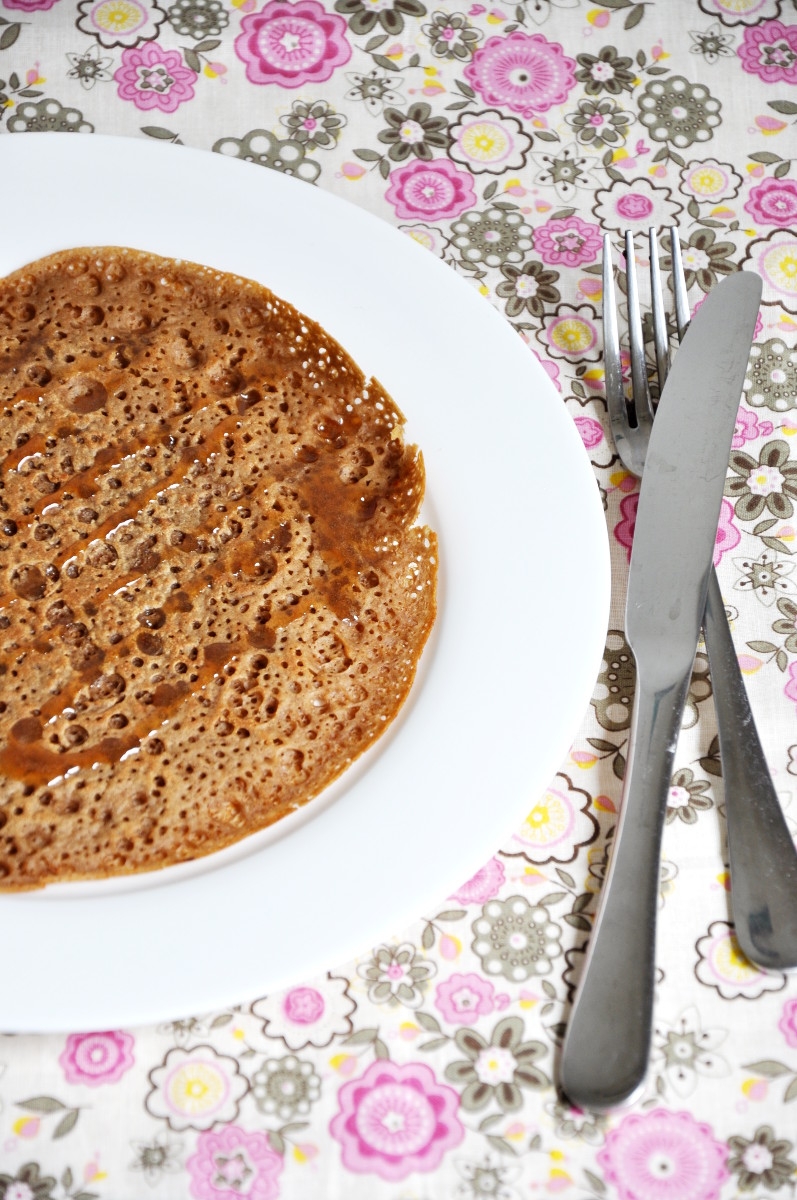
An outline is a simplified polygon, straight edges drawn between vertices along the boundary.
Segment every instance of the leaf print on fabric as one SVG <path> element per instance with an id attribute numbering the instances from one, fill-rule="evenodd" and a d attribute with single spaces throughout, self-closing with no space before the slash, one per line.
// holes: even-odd
<path id="1" fill-rule="evenodd" d="M 731 456 L 730 469 L 733 474 L 725 483 L 725 495 L 733 499 L 737 519 L 744 521 L 757 520 L 766 508 L 775 518 L 790 518 L 794 513 L 793 499 L 797 497 L 797 461 L 789 460 L 789 446 L 783 439 L 776 439 L 767 443 L 761 448 L 757 461 L 745 451 L 734 451 Z"/>
<path id="2" fill-rule="evenodd" d="M 794 1175 L 797 1170 L 797 1163 L 789 1156 L 794 1147 L 792 1142 L 783 1138 L 777 1138 L 772 1126 L 764 1125 L 756 1129 L 751 1139 L 737 1135 L 728 1138 L 728 1149 L 732 1152 L 727 1164 L 733 1175 L 737 1176 L 739 1189 L 745 1192 L 751 1191 L 762 1185 L 769 1191 L 777 1191 L 793 1182 Z"/>
<path id="3" fill-rule="evenodd" d="M 321 171 L 319 164 L 306 158 L 306 146 L 293 139 L 280 140 L 268 131 L 263 129 L 250 130 L 242 139 L 227 137 L 219 139 L 212 147 L 213 152 L 255 163 L 287 175 L 291 175 L 310 183 L 315 183 Z"/>
<path id="4" fill-rule="evenodd" d="M 245 65 L 247 79 L 256 84 L 276 84 L 288 88 L 297 88 L 309 83 L 326 82 L 339 67 L 349 61 L 353 52 L 345 36 L 346 24 L 341 18 L 327 12 L 317 0 L 270 0 L 259 13 L 245 15 L 241 23 L 241 32 L 235 41 L 235 52 Z"/>
<path id="5" fill-rule="evenodd" d="M 348 1035 L 352 1030 L 351 1017 L 357 1006 L 349 994 L 347 979 L 331 975 L 309 984 L 303 985 L 255 1001 L 252 1006 L 252 1013 L 263 1020 L 265 1036 L 280 1039 L 290 1050 L 298 1051 L 309 1047 L 324 1048 L 330 1045 L 335 1037 Z"/>
<path id="6" fill-rule="evenodd" d="M 741 998 L 752 1001 L 768 991 L 781 991 L 786 985 L 786 976 L 779 971 L 765 972 L 760 970 L 745 957 L 740 949 L 732 926 L 727 921 L 715 921 L 710 925 L 707 933 L 696 942 L 695 949 L 698 955 L 694 971 L 699 982 L 717 991 L 722 998 L 728 1001 Z"/>
<path id="7" fill-rule="evenodd" d="M 607 1134 L 606 1145 L 597 1155 L 597 1161 L 603 1169 L 605 1180 L 616 1188 L 619 1200 L 686 1200 L 719 1200 L 721 1187 L 729 1175 L 726 1165 L 727 1149 L 714 1136 L 710 1126 L 698 1122 L 687 1112 L 671 1112 L 660 1108 L 643 1114 L 629 1114 Z"/>
<path id="8" fill-rule="evenodd" d="M 473 938 L 472 947 L 487 975 L 501 976 L 514 983 L 550 974 L 553 960 L 562 954 L 560 926 L 552 920 L 548 909 L 543 905 L 531 905 L 523 896 L 511 896 L 504 900 L 492 900 L 483 907 L 481 915 L 472 924 Z"/>
<path id="9" fill-rule="evenodd" d="M 629 728 L 635 686 L 636 668 L 634 659 L 622 629 L 609 629 L 602 663 L 591 704 L 595 709 L 599 724 L 609 732 L 618 732 Z"/>
<path id="10" fill-rule="evenodd" d="M 76 23 L 80 31 L 96 38 L 100 45 L 106 48 L 137 46 L 146 41 L 152 41 L 159 36 L 160 26 L 166 21 L 166 12 L 153 0 L 81 0 L 77 7 L 80 15 Z"/>
<path id="11" fill-rule="evenodd" d="M 401 1066 L 378 1060 L 359 1078 L 343 1085 L 338 1095 L 339 1110 L 330 1124 L 330 1133 L 341 1145 L 343 1167 L 352 1172 L 374 1174 L 389 1182 L 401 1181 L 413 1172 L 430 1172 L 436 1170 L 447 1152 L 461 1143 L 466 1133 L 457 1115 L 460 1100 L 454 1089 L 438 1082 L 430 1068 L 422 1063 L 409 1063 Z"/>
<path id="12" fill-rule="evenodd" d="M 394 947 L 384 945 L 377 948 L 368 962 L 358 965 L 357 974 L 368 983 L 368 997 L 372 1004 L 387 1004 L 391 1006 L 401 1006 L 411 1009 L 419 1008 L 423 1002 L 425 990 L 429 981 L 436 973 L 436 965 L 416 953 L 415 947 L 409 941 Z"/>
<path id="13" fill-rule="evenodd" d="M 539 1090 L 549 1086 L 549 1079 L 535 1064 L 547 1054 L 547 1047 L 539 1041 L 524 1041 L 524 1023 L 520 1017 L 507 1017 L 498 1022 L 488 1039 L 472 1029 L 459 1029 L 454 1038 L 457 1049 L 467 1057 L 449 1064 L 445 1073 L 448 1080 L 465 1086 L 461 1096 L 461 1106 L 467 1111 L 479 1111 L 494 1100 L 503 1112 L 514 1112 L 523 1106 L 522 1089 Z"/>
<path id="14" fill-rule="evenodd" d="M 780 229 L 772 232 L 765 238 L 755 240 L 748 245 L 743 262 L 750 262 L 753 269 L 761 275 L 764 281 L 762 305 L 779 304 L 789 312 L 797 314 L 797 233 L 790 229 Z"/>
<path id="15" fill-rule="evenodd" d="M 561 45 L 549 42 L 542 34 L 528 35 L 518 29 L 507 36 L 491 38 L 477 50 L 464 72 L 465 78 L 487 104 L 509 109 L 528 119 L 564 102 L 573 86 L 575 62 L 565 55 Z"/>
<path id="16" fill-rule="evenodd" d="M 165 1120 L 173 1131 L 180 1132 L 188 1129 L 207 1130 L 218 1124 L 234 1121 L 238 1114 L 240 1101 L 249 1088 L 248 1080 L 240 1073 L 238 1062 L 229 1056 L 218 1054 L 211 1045 L 200 1045 L 187 1050 L 177 1046 L 169 1051 L 162 1064 L 151 1071 L 149 1077 L 152 1086 L 145 1100 L 145 1107 L 152 1116 Z"/>
<path id="17" fill-rule="evenodd" d="M 791 654 L 797 654 L 797 603 L 789 599 L 781 598 L 777 600 L 777 608 L 782 616 L 774 622 L 772 628 L 774 632 L 785 636 L 784 649 Z"/>
<path id="18" fill-rule="evenodd" d="M 469 169 L 474 175 L 487 174 L 501 175 L 508 171 L 520 171 L 525 164 L 532 142 L 531 136 L 524 132 L 522 125 L 515 117 L 504 116 L 499 110 L 492 109 L 483 111 L 463 113 L 449 129 L 451 142 L 448 153 L 454 161 Z"/>
<path id="19" fill-rule="evenodd" d="M 270 1148 L 267 1135 L 261 1132 L 250 1132 L 231 1124 L 216 1132 L 205 1131 L 199 1135 L 195 1153 L 186 1161 L 186 1168 L 191 1178 L 191 1194 L 198 1200 L 237 1200 L 244 1195 L 250 1200 L 276 1200 L 279 1194 L 279 1177 L 283 1168 L 283 1158 Z"/>
<path id="20" fill-rule="evenodd" d="M 721 122 L 721 102 L 712 96 L 704 84 L 694 84 L 682 76 L 674 76 L 665 81 L 657 80 L 648 83 L 639 98 L 640 120 L 647 129 L 650 137 L 657 142 L 670 142 L 680 150 L 697 142 L 704 142 L 713 137 L 713 131 Z"/>

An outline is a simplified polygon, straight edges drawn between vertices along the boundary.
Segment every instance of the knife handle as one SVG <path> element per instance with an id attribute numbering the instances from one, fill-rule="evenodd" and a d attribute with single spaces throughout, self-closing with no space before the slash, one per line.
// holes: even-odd
<path id="1" fill-rule="evenodd" d="M 711 570 L 704 623 L 705 640 L 709 658 L 722 759 L 731 884 L 731 904 L 737 941 L 746 958 L 766 970 L 785 970 L 797 967 L 797 854 L 767 767 L 765 755 L 757 732 L 735 650 L 716 573 Z"/>
<path id="2" fill-rule="evenodd" d="M 570 1102 L 581 1109 L 600 1110 L 615 1107 L 631 1099 L 643 1084 L 647 1068 L 651 1036 L 655 962 L 655 932 L 660 876 L 660 848 L 676 743 L 690 675 L 666 684 L 648 683 L 638 661 L 638 669 L 622 804 L 609 866 L 565 1036 L 560 1067 L 561 1087 Z"/>

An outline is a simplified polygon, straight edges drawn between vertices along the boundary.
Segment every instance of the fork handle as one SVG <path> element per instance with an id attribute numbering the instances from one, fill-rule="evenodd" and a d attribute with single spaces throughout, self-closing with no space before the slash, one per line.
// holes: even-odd
<path id="1" fill-rule="evenodd" d="M 660 848 L 674 756 L 690 673 L 688 668 L 684 677 L 662 684 L 649 682 L 639 662 L 621 809 L 608 871 L 600 896 L 598 910 L 564 1040 L 560 1070 L 561 1087 L 571 1103 L 582 1109 L 601 1110 L 618 1106 L 631 1099 L 644 1082 L 650 1049 L 655 970 L 655 931 L 660 875 Z"/>
<path id="2" fill-rule="evenodd" d="M 746 958 L 766 970 L 784 970 L 797 967 L 797 854 L 767 767 L 765 755 L 757 732 L 737 658 L 716 572 L 711 570 L 704 622 L 705 640 L 709 658 L 722 759 L 731 881 L 731 904 L 737 941 Z"/>

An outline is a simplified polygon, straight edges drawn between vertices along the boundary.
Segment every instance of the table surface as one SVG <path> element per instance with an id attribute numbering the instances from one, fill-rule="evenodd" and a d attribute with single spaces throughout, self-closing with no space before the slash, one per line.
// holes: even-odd
<path id="1" fill-rule="evenodd" d="M 154 1027 L 46 1037 L 0 1036 L 0 1200 L 278 1197 L 404 1200 L 562 1195 L 578 1200 L 704 1200 L 795 1194 L 797 1172 L 797 983 L 756 969 L 738 953 L 731 922 L 722 783 L 707 658 L 700 646 L 668 806 L 662 870 L 654 1044 L 646 1090 L 633 1107 L 602 1117 L 570 1110 L 555 1092 L 557 1049 L 617 816 L 635 670 L 622 633 L 624 593 L 638 484 L 619 466 L 607 434 L 600 356 L 590 351 L 600 307 L 600 233 L 675 224 L 680 228 L 692 306 L 726 273 L 746 265 L 764 276 L 763 304 L 739 419 L 717 547 L 718 571 L 768 761 L 791 828 L 797 818 L 797 576 L 794 571 L 797 482 L 797 183 L 794 170 L 797 64 L 797 6 L 790 0 L 605 0 L 601 6 L 570 0 L 428 6 L 421 0 L 161 0 L 0 0 L 0 135 L 57 129 L 159 139 L 254 158 L 266 169 L 290 170 L 401 227 L 474 282 L 539 356 L 580 431 L 604 497 L 615 584 L 604 665 L 568 758 L 515 836 L 442 906 L 356 960 L 280 995 Z M 25 194 L 3 186 L 6 237 Z M 588 588 L 574 560 L 572 578 L 542 584 Z"/>

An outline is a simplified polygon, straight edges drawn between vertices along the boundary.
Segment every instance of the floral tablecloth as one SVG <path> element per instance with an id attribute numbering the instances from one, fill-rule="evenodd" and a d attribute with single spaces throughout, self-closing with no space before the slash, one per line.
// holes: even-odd
<path id="1" fill-rule="evenodd" d="M 555 1092 L 557 1048 L 617 819 L 635 669 L 622 633 L 624 586 L 638 484 L 621 469 L 606 433 L 599 326 L 601 232 L 679 225 L 692 305 L 725 274 L 746 265 L 764 276 L 764 298 L 734 443 L 716 555 L 739 655 L 786 818 L 797 822 L 797 574 L 794 570 L 797 482 L 797 5 L 791 0 L 439 0 L 180 0 L 0 0 L 0 136 L 56 130 L 153 138 L 247 159 L 338 193 L 398 226 L 473 282 L 541 359 L 583 437 L 605 500 L 615 588 L 604 665 L 568 759 L 513 838 L 444 904 L 361 957 L 280 995 L 147 1028 L 45 1037 L 0 1036 L 0 1200 L 361 1198 L 365 1200 L 511 1200 L 541 1194 L 584 1200 L 704 1200 L 795 1195 L 797 1188 L 797 982 L 756 969 L 739 954 L 730 918 L 722 782 L 706 654 L 698 654 L 670 795 L 664 843 L 654 1044 L 647 1089 L 633 1108 L 603 1117 L 571 1110 Z M 2 179 L 6 237 L 25 189 Z M 545 585 L 590 587 L 573 574 Z M 0 989 L 13 987 L 0 958 Z"/>

